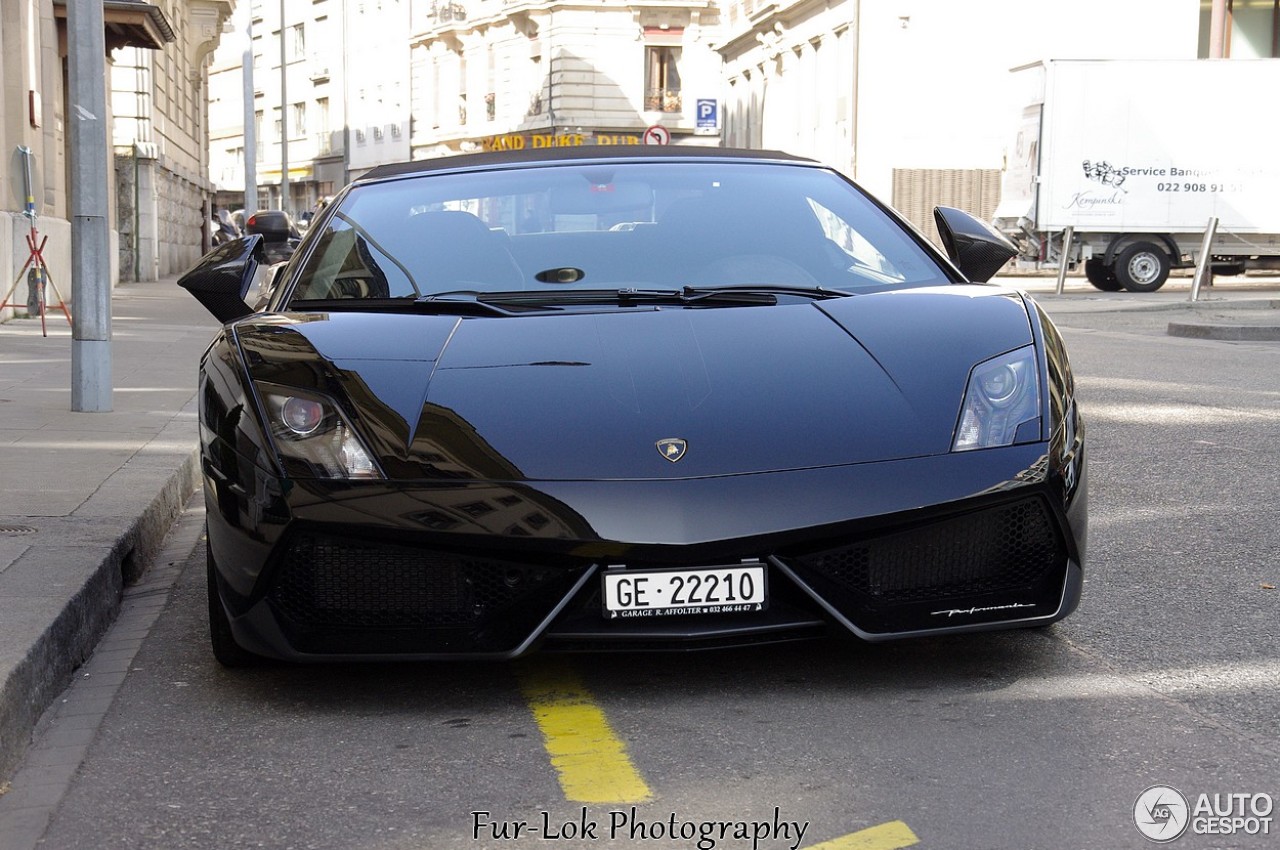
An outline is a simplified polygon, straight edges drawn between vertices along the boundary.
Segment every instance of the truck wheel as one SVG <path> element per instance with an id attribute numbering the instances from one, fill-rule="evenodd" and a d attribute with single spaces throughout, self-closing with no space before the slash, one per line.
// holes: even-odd
<path id="1" fill-rule="evenodd" d="M 1112 292 L 1119 291 L 1124 288 L 1117 279 L 1113 268 L 1106 265 L 1097 257 L 1086 260 L 1084 268 L 1086 279 L 1096 288 L 1103 291 Z"/>
<path id="2" fill-rule="evenodd" d="M 1114 266 L 1115 276 L 1123 288 L 1131 292 L 1155 292 L 1166 282 L 1170 268 L 1170 260 L 1168 255 L 1156 245 L 1148 242 L 1137 242 L 1124 249 L 1119 255 Z"/>

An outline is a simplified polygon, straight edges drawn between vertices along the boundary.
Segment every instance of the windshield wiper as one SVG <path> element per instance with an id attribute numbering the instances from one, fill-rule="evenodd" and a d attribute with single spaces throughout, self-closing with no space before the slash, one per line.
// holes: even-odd
<path id="1" fill-rule="evenodd" d="M 471 305 L 496 315 L 516 315 L 533 310 L 558 310 L 562 308 L 547 304 L 522 300 L 522 296 L 526 293 L 513 291 L 490 293 L 473 290 L 452 290 L 427 294 L 417 297 L 413 303 L 420 305 L 436 306 L 446 309 L 451 306 L 466 306 Z"/>
<path id="2" fill-rule="evenodd" d="M 775 305 L 779 295 L 797 295 L 810 298 L 826 298 L 843 296 L 848 293 L 819 288 L 761 286 L 742 287 L 698 287 L 686 286 L 678 290 L 624 288 L 615 290 L 610 289 L 516 292 L 477 296 L 479 300 L 491 304 L 536 306 L 614 304 L 622 306 L 641 305 L 662 305 L 693 306 L 703 304 L 734 306 Z"/>
<path id="3" fill-rule="evenodd" d="M 663 290 L 625 289 L 616 292 L 620 303 L 646 303 L 692 305 L 707 303 L 713 303 L 721 305 L 775 305 L 777 301 L 776 293 L 752 289 L 748 290 L 702 288 L 687 286 L 675 291 Z"/>
<path id="4" fill-rule="evenodd" d="M 819 286 L 782 285 L 765 284 L 745 284 L 728 286 L 684 286 L 681 294 L 693 302 L 705 298 L 713 298 L 729 296 L 766 295 L 790 295 L 811 298 L 817 300 L 849 296 L 851 293 Z"/>
<path id="5" fill-rule="evenodd" d="M 547 291 L 507 291 L 490 293 L 473 290 L 454 290 L 415 296 L 383 298 L 352 298 L 302 299 L 291 302 L 288 310 L 302 310 L 380 312 L 403 312 L 456 315 L 513 316 L 542 311 L 562 311 L 565 306 L 607 304 L 623 306 L 642 305 L 696 306 L 701 305 L 736 306 L 777 305 L 779 296 L 797 296 L 816 300 L 848 296 L 847 292 L 819 287 L 760 285 L 699 287 L 685 286 L 678 290 L 640 289 L 636 288 Z"/>

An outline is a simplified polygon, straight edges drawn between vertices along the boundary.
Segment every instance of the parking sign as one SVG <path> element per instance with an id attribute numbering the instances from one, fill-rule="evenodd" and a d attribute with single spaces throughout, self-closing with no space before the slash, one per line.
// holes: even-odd
<path id="1" fill-rule="evenodd" d="M 719 130 L 718 103 L 717 99 L 696 99 L 696 131 L 702 134 L 713 133 Z"/>

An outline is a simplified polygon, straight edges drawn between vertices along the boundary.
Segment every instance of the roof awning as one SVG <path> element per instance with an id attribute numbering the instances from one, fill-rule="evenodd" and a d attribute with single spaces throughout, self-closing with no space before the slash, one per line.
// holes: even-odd
<path id="1" fill-rule="evenodd" d="M 149 49 L 161 49 L 165 43 L 176 41 L 176 35 L 166 16 L 159 6 L 140 0 L 103 0 L 105 47 L 108 52 L 121 47 L 139 47 Z M 67 0 L 54 0 L 54 11 L 61 27 L 65 26 Z"/>

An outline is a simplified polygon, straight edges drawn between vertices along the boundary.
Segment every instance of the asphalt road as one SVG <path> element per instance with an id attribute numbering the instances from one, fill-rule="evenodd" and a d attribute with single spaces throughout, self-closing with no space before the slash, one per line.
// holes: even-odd
<path id="1" fill-rule="evenodd" d="M 404 850 L 467 848 L 809 848 L 813 850 L 1137 848 L 1151 846 L 1134 825 L 1134 802 L 1150 785 L 1172 785 L 1195 807 L 1200 794 L 1221 805 L 1280 799 L 1280 589 L 1280 478 L 1280 345 L 1179 339 L 1165 334 L 1170 315 L 1062 312 L 1057 318 L 1074 356 L 1091 455 L 1091 540 L 1084 602 L 1075 616 L 1051 629 L 872 646 L 835 641 L 705 654 L 541 657 L 519 664 L 276 667 L 236 672 L 219 669 L 207 651 L 199 509 L 194 508 L 169 541 L 172 565 L 138 595 L 155 625 L 123 620 L 137 651 L 119 664 L 124 682 L 113 700 L 98 699 L 99 724 L 71 711 L 46 718 L 36 754 L 76 739 L 88 752 L 50 817 L 41 847 Z M 593 754 L 615 747 L 616 764 L 580 763 L 554 750 L 558 722 L 600 733 Z M 1268 835 L 1183 835 L 1176 848 L 1275 847 L 1278 822 Z M 53 767 L 20 773 L 10 794 L 27 793 L 22 782 L 55 785 Z M 87 679 L 71 689 L 63 706 L 92 705 Z"/>

